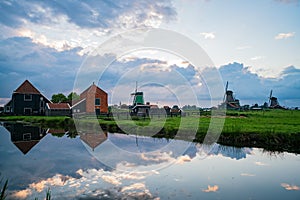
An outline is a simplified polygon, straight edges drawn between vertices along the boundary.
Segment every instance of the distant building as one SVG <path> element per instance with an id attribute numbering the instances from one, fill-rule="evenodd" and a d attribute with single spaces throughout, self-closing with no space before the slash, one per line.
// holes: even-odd
<path id="1" fill-rule="evenodd" d="M 44 95 L 40 93 L 40 91 L 33 86 L 28 80 L 26 80 L 13 92 L 11 100 L 4 106 L 4 109 L 5 113 L 9 114 L 20 115 L 45 115 L 45 111 L 46 103 L 51 103 L 51 101 L 47 99 Z"/>
<path id="2" fill-rule="evenodd" d="M 96 113 L 96 115 L 107 114 L 108 112 L 108 94 L 93 83 L 93 84 L 80 94 L 80 99 L 76 102 L 73 103 L 72 110 L 73 114 L 84 113 L 88 113 L 86 114 L 92 113 Z"/>
<path id="3" fill-rule="evenodd" d="M 71 108 L 69 104 L 67 103 L 47 103 L 46 106 L 45 112 L 46 116 L 71 116 Z"/>

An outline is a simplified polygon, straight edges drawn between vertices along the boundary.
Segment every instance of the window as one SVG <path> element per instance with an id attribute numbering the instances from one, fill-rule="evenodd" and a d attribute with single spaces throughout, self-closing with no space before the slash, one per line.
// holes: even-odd
<path id="1" fill-rule="evenodd" d="M 10 112 L 10 106 L 7 106 L 6 108 L 6 112 Z"/>
<path id="2" fill-rule="evenodd" d="M 24 114 L 27 115 L 31 115 L 32 111 L 32 109 L 30 108 L 24 108 Z"/>
<path id="3" fill-rule="evenodd" d="M 30 94 L 24 94 L 24 101 L 32 101 L 32 95 Z"/>
<path id="4" fill-rule="evenodd" d="M 96 98 L 95 100 L 95 104 L 96 106 L 100 106 L 100 98 Z"/>
<path id="5" fill-rule="evenodd" d="M 31 139 L 31 133 L 24 133 L 23 136 L 23 141 L 30 141 Z"/>

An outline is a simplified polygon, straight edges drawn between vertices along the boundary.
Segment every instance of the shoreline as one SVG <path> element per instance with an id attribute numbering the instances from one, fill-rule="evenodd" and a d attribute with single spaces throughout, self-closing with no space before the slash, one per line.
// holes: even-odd
<path id="1" fill-rule="evenodd" d="M 254 147 L 261 148 L 272 151 L 285 151 L 298 154 L 300 153 L 300 123 L 298 122 L 300 118 L 300 111 L 290 111 L 274 110 L 267 112 L 238 112 L 230 111 L 226 117 L 222 132 L 218 140 L 218 144 L 240 147 Z M 177 139 L 201 143 L 206 135 L 210 120 L 209 114 L 208 116 L 188 116 L 186 117 L 190 123 L 198 123 L 199 127 L 196 133 L 195 132 L 191 133 L 189 124 L 180 124 L 181 122 L 179 117 L 167 118 L 165 123 L 161 129 L 161 123 L 159 119 L 151 121 L 153 127 L 158 128 L 159 131 L 151 137 Z M 24 123 L 30 123 L 34 125 L 45 127 L 54 127 L 67 129 L 75 135 L 77 134 L 76 128 L 73 119 L 69 117 L 57 117 L 35 116 L 0 116 L 0 121 Z M 100 123 L 91 123 L 88 119 L 84 119 L 83 126 L 88 127 L 92 127 L 100 125 L 103 130 L 113 133 L 123 133 L 127 135 L 128 131 L 124 132 L 119 126 L 121 123 L 121 127 L 126 127 L 126 130 L 130 130 L 130 134 L 133 134 L 149 136 L 144 130 L 143 128 L 149 125 L 150 120 L 134 120 L 135 124 L 129 123 L 132 120 L 122 120 L 117 122 L 111 118 L 105 117 L 97 120 Z M 180 125 L 183 131 L 184 129 L 184 134 L 179 136 L 176 134 Z"/>

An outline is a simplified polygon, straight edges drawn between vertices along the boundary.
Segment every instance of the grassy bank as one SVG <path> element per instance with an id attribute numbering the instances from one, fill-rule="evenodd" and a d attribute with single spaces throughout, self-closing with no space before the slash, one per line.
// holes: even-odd
<path id="1" fill-rule="evenodd" d="M 222 144 L 238 146 L 243 146 L 260 147 L 271 150 L 288 151 L 300 153 L 300 111 L 282 110 L 272 110 L 268 111 L 252 111 L 242 112 L 228 111 L 225 120 L 224 126 L 218 142 Z M 186 140 L 192 140 L 198 142 L 202 142 L 207 133 L 211 118 L 208 113 L 204 116 L 189 116 L 185 117 L 181 120 L 179 117 L 167 118 L 165 124 L 160 118 L 148 119 L 142 119 L 133 121 L 127 119 L 114 121 L 112 118 L 103 118 L 98 120 L 102 128 L 110 132 L 123 132 L 124 128 L 126 133 L 144 135 L 146 135 L 153 130 L 157 130 L 155 137 L 160 137 L 175 138 Z M 67 117 L 15 116 L 2 116 L 0 121 L 18 121 L 41 124 L 42 126 L 57 127 L 69 127 L 74 129 L 73 119 Z M 84 126 L 89 127 L 94 126 L 98 126 L 98 124 L 93 123 L 88 119 L 83 119 L 79 121 Z M 196 133 L 190 129 L 196 125 L 200 124 Z M 183 131 L 180 135 L 176 134 L 179 128 Z"/>

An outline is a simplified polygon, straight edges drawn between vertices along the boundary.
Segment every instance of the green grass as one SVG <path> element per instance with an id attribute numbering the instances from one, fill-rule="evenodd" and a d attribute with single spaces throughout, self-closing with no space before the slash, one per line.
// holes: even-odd
<path id="1" fill-rule="evenodd" d="M 225 121 L 222 132 L 219 139 L 219 143 L 238 146 L 254 146 L 275 149 L 288 150 L 300 152 L 300 147 L 298 147 L 300 143 L 300 111 L 294 110 L 270 110 L 266 111 L 227 111 Z M 89 118 L 79 120 L 80 126 L 90 129 L 99 125 L 105 130 L 112 132 L 121 132 L 126 129 L 125 133 L 132 134 L 147 135 L 152 129 L 159 130 L 155 136 L 156 137 L 176 138 L 186 140 L 193 140 L 198 142 L 202 142 L 207 133 L 210 123 L 212 119 L 209 112 L 204 115 L 198 116 L 187 115 L 181 119 L 180 117 L 167 118 L 164 124 L 162 118 L 144 119 L 133 120 L 127 119 L 121 119 L 116 121 L 112 118 L 104 117 L 97 120 Z M 68 117 L 53 117 L 31 116 L 8 116 L 4 117 L 0 117 L 0 121 L 19 121 L 42 124 L 42 126 L 59 126 L 64 128 L 69 127 L 74 127 L 73 119 Z M 192 127 L 199 126 L 196 134 L 192 131 Z M 176 135 L 179 128 L 184 134 Z M 216 118 L 222 118 L 222 116 L 213 116 Z"/>

